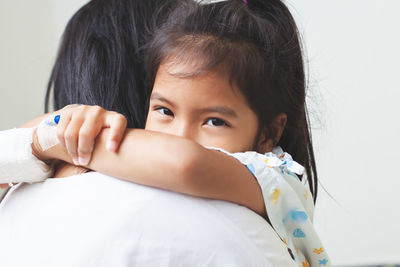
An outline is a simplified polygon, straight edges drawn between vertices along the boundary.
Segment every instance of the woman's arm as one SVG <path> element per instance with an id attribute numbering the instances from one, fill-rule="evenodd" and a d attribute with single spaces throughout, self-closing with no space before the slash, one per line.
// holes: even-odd
<path id="1" fill-rule="evenodd" d="M 200 197 L 218 199 L 233 202 L 247 207 L 261 215 L 266 216 L 264 203 L 261 190 L 256 180 L 243 164 L 226 154 L 213 150 L 208 149 L 190 140 L 171 135 L 137 129 L 128 129 L 117 153 L 110 152 L 106 149 L 106 145 L 109 129 L 104 129 L 96 140 L 91 161 L 85 167 L 113 176 L 140 184 L 164 189 Z M 36 156 L 43 160 L 58 159 L 72 163 L 72 159 L 64 147 L 60 144 L 46 151 L 42 151 L 35 137 L 33 145 L 33 150 Z"/>

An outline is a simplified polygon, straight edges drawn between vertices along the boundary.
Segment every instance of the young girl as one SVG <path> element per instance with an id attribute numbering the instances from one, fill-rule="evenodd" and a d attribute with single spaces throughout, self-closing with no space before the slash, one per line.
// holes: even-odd
<path id="1" fill-rule="evenodd" d="M 314 159 L 305 106 L 305 88 L 303 62 L 296 26 L 287 8 L 279 1 L 250 1 L 232 0 L 210 5 L 184 1 L 156 33 L 149 49 L 147 62 L 150 88 L 152 88 L 145 130 L 128 129 L 116 154 L 105 150 L 108 131 L 104 131 L 99 135 L 90 160 L 91 148 L 98 128 L 115 123 L 120 125 L 112 129 L 123 129 L 121 120 L 107 121 L 114 115 L 93 107 L 72 107 L 61 113 L 61 120 L 58 126 L 58 136 L 67 149 L 59 144 L 43 152 L 36 139 L 33 145 L 35 154 L 41 160 L 58 159 L 78 163 L 91 169 L 138 183 L 196 196 L 226 200 L 243 205 L 266 217 L 288 247 L 298 266 L 330 266 L 330 261 L 312 226 L 313 205 L 312 196 L 316 199 L 317 181 Z M 283 147 L 305 167 L 309 191 L 295 174 L 303 174 L 303 168 L 291 159 L 290 155 L 280 150 L 277 145 Z M 117 146 L 111 142 L 111 151 Z"/>

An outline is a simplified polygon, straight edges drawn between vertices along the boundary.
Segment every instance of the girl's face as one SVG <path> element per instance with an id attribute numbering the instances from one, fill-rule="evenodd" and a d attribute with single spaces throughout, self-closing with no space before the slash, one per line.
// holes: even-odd
<path id="1" fill-rule="evenodd" d="M 204 146 L 216 147 L 224 149 L 230 152 L 242 152 L 254 149 L 255 141 L 258 130 L 258 120 L 256 114 L 250 109 L 245 98 L 237 88 L 231 86 L 228 79 L 216 71 L 212 71 L 195 77 L 183 78 L 171 74 L 179 71 L 179 65 L 167 68 L 164 63 L 158 70 L 150 100 L 148 115 L 145 129 L 184 137 L 192 140 Z"/>

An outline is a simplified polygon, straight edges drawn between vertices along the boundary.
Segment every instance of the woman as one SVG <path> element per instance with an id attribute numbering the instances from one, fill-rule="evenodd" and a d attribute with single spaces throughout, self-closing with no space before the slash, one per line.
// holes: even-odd
<path id="1" fill-rule="evenodd" d="M 244 207 L 221 201 L 201 199 L 141 186 L 119 180 L 94 172 L 90 172 L 63 179 L 49 179 L 42 183 L 29 185 L 23 184 L 12 188 L 0 206 L 0 235 L 2 239 L 0 246 L 2 266 L 217 266 L 294 266 L 284 245 L 274 232 L 262 218 Z M 144 127 L 146 100 L 143 61 L 145 50 L 143 45 L 151 35 L 152 30 L 162 19 L 176 1 L 152 1 L 121 0 L 117 1 L 93 0 L 78 11 L 68 24 L 51 77 L 46 99 L 48 104 L 51 88 L 54 88 L 54 108 L 59 109 L 68 104 L 76 103 L 98 105 L 106 109 L 118 111 L 126 116 L 128 127 Z M 62 164 L 56 170 L 57 178 L 87 171 Z M 154 14 L 154 10 L 162 10 Z"/>

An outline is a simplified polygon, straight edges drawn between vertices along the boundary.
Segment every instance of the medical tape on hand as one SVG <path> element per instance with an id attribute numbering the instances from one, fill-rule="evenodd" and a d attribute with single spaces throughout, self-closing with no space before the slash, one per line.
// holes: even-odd
<path id="1" fill-rule="evenodd" d="M 15 129 L 0 131 L 0 184 L 26 182 L 30 183 L 43 181 L 44 180 L 52 175 L 52 168 L 44 162 L 36 158 L 32 153 L 32 139 L 35 128 L 18 128 L 20 129 Z"/>
<path id="2" fill-rule="evenodd" d="M 45 151 L 53 147 L 59 143 L 59 141 L 57 137 L 57 125 L 59 121 L 60 117 L 60 115 L 51 115 L 44 119 L 37 127 L 37 135 L 38 141 L 43 151 Z"/>

